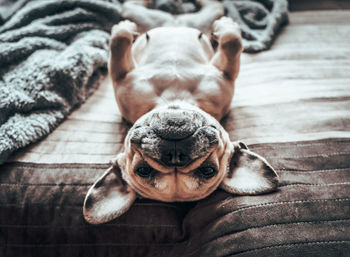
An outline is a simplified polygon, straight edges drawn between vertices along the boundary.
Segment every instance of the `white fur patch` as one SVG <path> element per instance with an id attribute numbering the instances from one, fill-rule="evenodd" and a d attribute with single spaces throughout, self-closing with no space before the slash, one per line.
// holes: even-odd
<path id="1" fill-rule="evenodd" d="M 225 185 L 230 188 L 230 192 L 239 194 L 244 193 L 253 194 L 257 192 L 265 189 L 271 187 L 270 183 L 263 177 L 259 173 L 253 172 L 248 168 L 244 167 L 243 167 L 236 169 L 231 179 L 225 178 L 224 181 Z"/>

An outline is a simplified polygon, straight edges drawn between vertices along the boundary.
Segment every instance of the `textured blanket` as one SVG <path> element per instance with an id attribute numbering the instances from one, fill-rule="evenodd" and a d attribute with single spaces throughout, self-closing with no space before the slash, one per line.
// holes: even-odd
<path id="1" fill-rule="evenodd" d="M 36 141 L 48 134 L 62 122 L 74 108 L 80 105 L 92 94 L 99 84 L 99 80 L 106 74 L 109 32 L 113 24 L 119 22 L 122 18 L 120 14 L 121 8 L 119 1 L 67 0 L 60 1 L 50 0 L 33 1 L 23 0 L 15 2 L 8 0 L 0 3 L 0 164 L 6 161 L 10 154 L 16 150 Z M 232 1 L 226 0 L 222 2 L 228 14 L 242 26 L 245 50 L 250 52 L 254 52 L 266 49 L 270 46 L 279 29 L 287 22 L 287 0 Z M 154 7 L 175 13 L 191 12 L 199 9 L 198 5 L 193 1 L 153 1 Z"/>

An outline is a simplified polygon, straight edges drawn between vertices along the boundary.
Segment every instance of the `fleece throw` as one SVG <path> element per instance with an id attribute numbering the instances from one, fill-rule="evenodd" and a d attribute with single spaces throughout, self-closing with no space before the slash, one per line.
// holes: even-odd
<path id="1" fill-rule="evenodd" d="M 48 134 L 63 121 L 72 110 L 83 103 L 96 89 L 100 80 L 107 73 L 108 45 L 109 34 L 111 27 L 122 19 L 121 12 L 121 1 L 115 0 L 64 0 L 60 1 L 52 0 L 23 0 L 17 1 L 5 0 L 0 3 L 0 164 L 5 162 L 12 152 L 38 140 Z M 278 31 L 287 21 L 287 0 L 232 1 L 226 0 L 222 2 L 226 9 L 227 15 L 231 17 L 241 25 L 243 33 L 245 51 L 254 52 L 263 50 L 269 47 Z M 180 13 L 198 11 L 198 1 L 158 0 L 153 2 L 153 8 L 175 13 Z"/>

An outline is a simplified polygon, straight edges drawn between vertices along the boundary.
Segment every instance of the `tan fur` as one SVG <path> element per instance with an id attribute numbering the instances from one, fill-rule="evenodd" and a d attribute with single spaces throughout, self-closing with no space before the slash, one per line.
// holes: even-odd
<path id="1" fill-rule="evenodd" d="M 124 118 L 134 124 L 125 138 L 124 149 L 114 160 L 114 170 L 122 172 L 119 184 L 123 185 L 123 191 L 117 194 L 121 187 L 114 186 L 110 181 L 117 177 L 112 170 L 99 180 L 107 183 L 94 185 L 87 195 L 84 206 L 84 215 L 89 223 L 101 223 L 119 216 L 128 209 L 135 198 L 135 193 L 139 196 L 168 202 L 177 201 L 192 201 L 201 199 L 207 196 L 220 186 L 226 191 L 239 194 L 252 194 L 271 191 L 277 187 L 277 175 L 264 159 L 248 150 L 243 144 L 236 144 L 231 142 L 228 134 L 219 122 L 229 110 L 234 90 L 234 83 L 239 71 L 240 55 L 242 50 L 241 33 L 237 24 L 227 17 L 217 18 L 223 15 L 223 10 L 216 1 L 201 0 L 203 7 L 200 13 L 175 17 L 155 10 L 146 9 L 141 5 L 130 2 L 124 5 L 123 15 L 133 20 L 140 26 L 129 20 L 123 21 L 113 27 L 111 36 L 109 70 L 113 83 L 117 103 Z M 217 41 L 218 47 L 214 50 L 207 35 L 192 26 L 204 29 L 208 24 L 208 18 L 213 22 L 212 31 L 212 39 Z M 213 168 L 215 175 L 207 177 L 203 176 L 203 168 Z M 152 175 L 138 174 L 138 166 L 153 171 Z M 115 206 L 116 201 L 121 204 Z M 166 26 L 153 28 L 160 25 Z M 141 33 L 151 29 L 137 37 Z"/>
<path id="2" fill-rule="evenodd" d="M 117 156 L 116 161 L 124 172 L 123 175 L 124 180 L 140 195 L 144 197 L 168 202 L 179 201 L 191 201 L 200 199 L 205 197 L 214 191 L 219 185 L 228 171 L 228 163 L 234 149 L 227 133 L 213 117 L 199 110 L 209 120 L 219 128 L 220 132 L 220 141 L 216 148 L 201 158 L 193 161 L 190 165 L 183 167 L 168 167 L 161 164 L 144 155 L 137 147 L 133 147 L 130 143 L 129 134 L 125 138 L 124 151 Z M 145 161 L 163 176 L 157 180 L 158 186 L 152 185 L 148 183 L 133 172 L 135 167 L 141 161 Z M 205 182 L 195 179 L 192 173 L 205 161 L 209 161 L 218 167 L 218 175 Z M 144 121 L 141 119 L 135 123 L 136 126 Z M 163 188 L 161 184 L 167 184 Z"/>

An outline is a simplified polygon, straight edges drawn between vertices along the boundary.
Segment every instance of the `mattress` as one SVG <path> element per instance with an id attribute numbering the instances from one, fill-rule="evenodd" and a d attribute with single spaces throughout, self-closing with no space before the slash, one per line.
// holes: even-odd
<path id="1" fill-rule="evenodd" d="M 236 83 L 235 94 L 230 113 L 222 122 L 233 141 L 240 140 L 246 143 L 250 149 L 265 157 L 280 175 L 281 183 L 276 192 L 257 196 L 235 196 L 219 190 L 201 201 L 185 203 L 165 203 L 144 199 L 138 199 L 128 212 L 116 220 L 100 225 L 91 225 L 85 222 L 82 215 L 83 200 L 88 189 L 108 166 L 109 160 L 115 156 L 121 148 L 128 126 L 121 117 L 116 104 L 110 79 L 106 78 L 95 93 L 52 133 L 41 141 L 15 153 L 0 169 L 0 256 L 219 256 L 348 256 L 350 249 L 350 25 L 350 11 L 313 11 L 290 13 L 290 26 L 285 28 L 270 50 L 257 54 L 243 54 L 240 74 Z"/>

